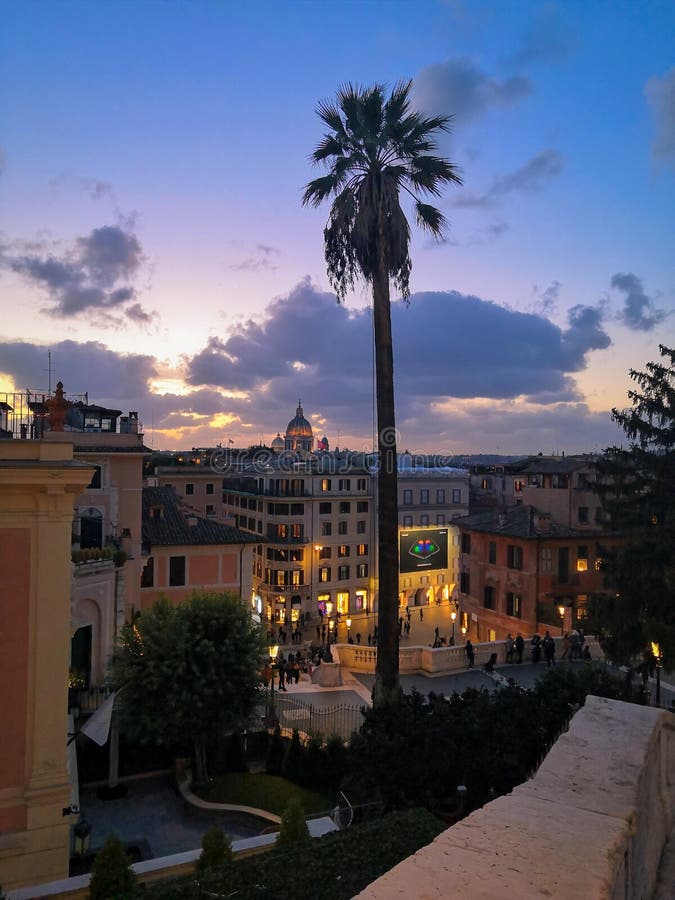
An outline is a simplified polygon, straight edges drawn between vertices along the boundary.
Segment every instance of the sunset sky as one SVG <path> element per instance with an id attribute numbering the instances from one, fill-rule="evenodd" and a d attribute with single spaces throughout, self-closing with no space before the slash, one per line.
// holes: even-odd
<path id="1" fill-rule="evenodd" d="M 352 450 L 371 446 L 373 430 L 373 357 L 369 291 L 362 286 L 339 307 L 326 279 L 322 233 L 328 210 L 301 207 L 303 185 L 318 174 L 307 158 L 324 133 L 314 109 L 346 81 L 367 85 L 413 79 L 415 104 L 425 112 L 453 115 L 452 134 L 441 139 L 439 151 L 459 167 L 465 185 L 448 189 L 439 204 L 452 225 L 444 243 L 414 234 L 410 305 L 393 304 L 398 427 L 401 450 L 504 453 L 591 451 L 621 440 L 608 410 L 625 404 L 629 370 L 658 357 L 658 343 L 675 346 L 675 5 L 669 0 L 569 0 L 560 3 L 489 0 L 327 0 L 267 2 L 4 0 L 0 45 L 0 391 L 47 388 L 47 349 L 52 353 L 53 379 L 103 405 L 140 411 L 148 443 L 157 449 L 269 442 L 294 414 L 299 396 L 316 433 Z"/>

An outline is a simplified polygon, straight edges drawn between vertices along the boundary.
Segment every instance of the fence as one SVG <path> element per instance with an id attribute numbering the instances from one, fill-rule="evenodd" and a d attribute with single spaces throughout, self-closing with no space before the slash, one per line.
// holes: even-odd
<path id="1" fill-rule="evenodd" d="M 289 735 L 295 730 L 310 737 L 318 737 L 325 740 L 338 735 L 343 741 L 348 741 L 354 732 L 358 731 L 363 721 L 362 707 L 353 705 L 342 704 L 326 708 L 314 706 L 295 697 L 287 697 L 275 692 L 272 698 L 268 691 L 266 707 L 268 711 L 273 707 L 283 733 Z"/>

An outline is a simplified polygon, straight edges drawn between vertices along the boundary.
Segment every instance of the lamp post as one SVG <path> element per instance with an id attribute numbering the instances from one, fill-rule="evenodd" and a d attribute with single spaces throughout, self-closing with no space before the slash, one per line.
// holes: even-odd
<path id="1" fill-rule="evenodd" d="M 467 628 L 464 624 L 461 628 L 461 632 L 464 640 L 466 638 L 467 630 Z"/>
<path id="2" fill-rule="evenodd" d="M 451 610 L 450 615 L 452 624 L 452 628 L 451 643 L 453 647 L 455 644 L 455 625 L 457 617 L 457 605 L 455 600 L 455 607 Z"/>
<path id="3" fill-rule="evenodd" d="M 347 643 L 349 643 L 350 637 L 350 632 L 352 621 L 350 617 L 349 616 L 346 620 L 347 632 Z"/>
<path id="4" fill-rule="evenodd" d="M 564 635 L 564 625 L 565 609 L 565 605 L 559 605 L 558 610 L 561 620 L 561 635 Z"/>
<path id="5" fill-rule="evenodd" d="M 655 642 L 651 642 L 651 647 L 652 653 L 655 659 L 656 677 L 656 690 L 655 705 L 660 707 L 660 673 L 662 665 L 662 652 L 659 643 Z"/>
<path id="6" fill-rule="evenodd" d="M 274 683 L 276 660 L 279 648 L 278 645 L 269 645 L 269 656 L 271 660 L 271 673 L 269 706 L 267 714 L 267 723 L 268 727 L 274 727 L 277 723 L 277 719 L 274 701 Z"/>
<path id="7" fill-rule="evenodd" d="M 89 852 L 91 841 L 91 828 L 86 818 L 82 817 L 74 827 L 73 832 L 74 854 L 79 857 L 83 857 Z"/>

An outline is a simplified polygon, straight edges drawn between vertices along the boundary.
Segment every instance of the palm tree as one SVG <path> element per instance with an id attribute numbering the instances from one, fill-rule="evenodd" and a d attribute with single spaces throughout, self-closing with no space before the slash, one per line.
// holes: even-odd
<path id="1" fill-rule="evenodd" d="M 397 466 L 390 303 L 390 278 L 405 300 L 409 297 L 409 278 L 412 265 L 409 253 L 410 227 L 400 204 L 401 190 L 412 197 L 418 224 L 436 238 L 442 237 L 446 221 L 440 210 L 420 200 L 420 194 L 440 195 L 441 185 L 462 182 L 455 169 L 446 159 L 433 155 L 436 148 L 434 133 L 448 130 L 449 116 L 426 118 L 410 108 L 411 81 L 399 83 L 386 100 L 383 85 L 363 88 L 347 84 L 339 89 L 336 102 L 320 102 L 316 112 L 329 130 L 310 156 L 314 163 L 326 165 L 329 173 L 306 184 L 302 203 L 318 207 L 326 198 L 333 198 L 328 223 L 324 229 L 325 255 L 329 278 L 340 302 L 359 276 L 372 286 L 376 373 L 378 448 L 378 653 L 373 699 L 378 705 L 398 693 L 398 577 Z"/>

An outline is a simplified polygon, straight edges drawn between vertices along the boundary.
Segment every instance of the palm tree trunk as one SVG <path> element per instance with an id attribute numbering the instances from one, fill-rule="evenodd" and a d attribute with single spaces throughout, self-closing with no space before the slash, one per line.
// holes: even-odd
<path id="1" fill-rule="evenodd" d="M 376 676 L 373 692 L 373 703 L 379 705 L 397 697 L 399 685 L 398 610 L 398 538 L 397 455 L 395 421 L 393 365 L 389 280 L 385 266 L 381 264 L 373 280 L 373 305 L 375 352 L 379 468 L 377 482 L 378 512 L 378 630 Z"/>

